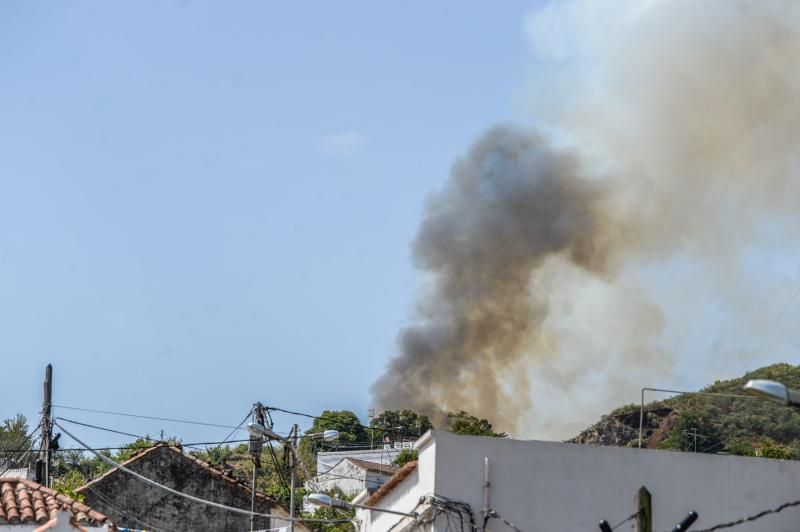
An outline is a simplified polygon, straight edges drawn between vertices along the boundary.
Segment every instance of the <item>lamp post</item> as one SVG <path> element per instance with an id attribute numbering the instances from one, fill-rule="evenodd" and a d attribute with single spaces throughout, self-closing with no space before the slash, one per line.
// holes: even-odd
<path id="1" fill-rule="evenodd" d="M 290 494 L 289 511 L 290 531 L 294 532 L 295 504 L 296 470 L 298 463 L 302 466 L 297 453 L 299 438 L 320 439 L 324 441 L 334 441 L 339 439 L 339 430 L 327 430 L 323 432 L 306 434 L 300 437 L 299 427 L 296 423 L 287 437 L 281 437 L 259 419 L 247 425 L 247 430 L 251 435 L 251 439 L 256 439 L 261 446 L 265 440 L 280 441 L 288 451 L 288 455 L 290 471 Z M 255 468 L 254 470 L 252 500 L 251 504 L 254 509 L 255 501 Z M 251 517 L 251 531 L 253 521 Z"/>
<path id="2" fill-rule="evenodd" d="M 297 454 L 299 434 L 299 427 L 295 424 L 289 436 L 286 440 L 290 450 L 289 454 L 291 479 L 290 496 L 290 531 L 294 532 L 295 496 L 296 472 L 296 467 L 298 460 Z M 339 432 L 335 430 L 325 430 L 324 432 L 318 433 L 303 434 L 303 438 L 315 439 L 319 439 L 323 441 L 336 441 L 339 437 Z"/>
<path id="3" fill-rule="evenodd" d="M 353 503 L 329 496 L 330 495 L 319 493 L 315 493 L 308 495 L 307 499 L 314 504 L 321 506 L 346 509 L 355 508 L 360 508 L 374 511 L 399 515 L 406 517 L 410 517 L 416 520 L 419 520 L 419 514 L 415 512 L 411 513 L 397 511 L 358 504 Z"/>
<path id="4" fill-rule="evenodd" d="M 747 382 L 744 387 L 744 392 L 750 396 L 775 402 L 788 406 L 800 408 L 800 391 L 790 389 L 780 383 L 769 380 L 754 379 Z"/>

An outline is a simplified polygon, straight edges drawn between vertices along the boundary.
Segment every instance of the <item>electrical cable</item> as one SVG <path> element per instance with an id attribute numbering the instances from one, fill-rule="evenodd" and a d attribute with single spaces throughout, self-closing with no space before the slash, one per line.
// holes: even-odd
<path id="1" fill-rule="evenodd" d="M 488 517 L 491 519 L 498 519 L 502 522 L 507 526 L 516 532 L 524 532 L 512 523 L 508 521 L 501 516 L 494 510 L 490 510 Z M 484 525 L 484 529 L 486 528 Z"/>
<path id="2" fill-rule="evenodd" d="M 305 521 L 312 522 L 322 522 L 329 523 L 351 521 L 349 520 L 338 520 L 295 518 L 273 514 L 255 512 L 230 506 L 193 496 L 179 491 L 159 483 L 151 479 L 133 471 L 100 453 L 93 450 L 86 444 L 71 433 L 59 423 L 60 418 L 55 418 L 54 424 L 60 428 L 63 432 L 77 443 L 109 465 L 117 469 L 125 472 L 133 476 L 146 483 L 175 495 L 197 503 L 225 510 L 250 516 L 274 518 L 279 520 L 301 522 Z"/>
<path id="3" fill-rule="evenodd" d="M 764 338 L 756 351 L 746 362 L 743 369 L 745 372 L 747 368 L 761 353 L 766 344 L 776 330 L 779 323 L 794 301 L 800 293 L 800 285 L 798 287 L 787 302 Z"/>
<path id="4" fill-rule="evenodd" d="M 225 439 L 216 446 L 215 450 L 218 450 L 228 439 L 232 437 L 234 433 L 238 431 L 251 415 L 253 411 L 252 406 L 251 408 L 241 422 L 234 428 L 231 431 L 225 438 Z"/>
<path id="5" fill-rule="evenodd" d="M 94 494 L 94 496 L 98 498 L 103 505 L 108 507 L 120 515 L 137 523 L 144 526 L 145 530 L 152 530 L 156 532 L 163 530 L 165 531 L 169 529 L 159 522 L 160 527 L 156 527 L 131 514 L 117 506 L 107 497 L 99 491 L 94 489 L 92 486 L 86 486 L 86 489 Z"/>
<path id="6" fill-rule="evenodd" d="M 194 447 L 215 445 L 219 443 L 246 443 L 250 441 L 245 439 L 246 440 L 230 440 L 223 442 L 214 441 L 204 442 L 183 443 L 179 441 L 173 444 L 177 446 L 194 448 Z M 129 450 L 133 449 L 130 445 L 122 446 L 92 447 L 93 450 L 101 451 L 124 450 Z M 52 452 L 64 452 L 85 451 L 86 449 L 82 447 L 75 447 L 71 448 L 62 448 L 50 450 Z M 134 449 L 146 449 L 162 445 L 169 442 L 154 441 L 153 445 L 143 446 L 138 446 Z M 22 449 L 8 450 L 0 451 L 0 453 L 7 452 L 12 453 L 28 451 L 27 449 Z M 199 452 L 207 452 L 204 450 L 200 449 Z"/>
<path id="7" fill-rule="evenodd" d="M 20 461 L 26 457 L 33 449 L 35 445 L 35 440 L 32 439 L 35 434 L 40 430 L 41 426 L 41 422 L 25 436 L 25 440 L 31 442 L 27 448 L 21 449 L 14 453 L 16 455 L 5 459 L 7 465 L 0 473 L 0 477 L 6 474 L 12 467 L 12 465 L 18 465 Z M 20 456 L 15 456 L 19 453 L 23 454 Z"/>
<path id="8" fill-rule="evenodd" d="M 800 506 L 800 500 L 789 502 L 783 504 L 775 508 L 762 511 L 756 514 L 725 523 L 718 524 L 706 529 L 699 530 L 696 532 L 714 532 L 714 531 L 733 527 L 750 522 L 755 521 L 767 515 L 779 513 L 780 512 L 787 508 Z"/>
<path id="9" fill-rule="evenodd" d="M 153 439 L 148 436 L 144 436 L 108 428 L 86 423 L 65 418 L 57 417 L 56 419 L 79 425 L 86 427 L 105 431 L 135 438 L 139 440 L 142 440 L 154 442 L 160 442 L 162 441 Z"/>
<path id="10" fill-rule="evenodd" d="M 612 530 L 615 530 L 625 524 L 639 516 L 640 512 L 641 511 L 637 511 L 626 518 L 614 526 L 613 525 Z"/>
<path id="11" fill-rule="evenodd" d="M 323 416 L 317 416 L 305 413 L 294 411 L 272 406 L 264 407 L 269 411 L 275 411 L 308 418 L 316 420 L 321 420 L 330 422 L 336 424 L 341 424 L 341 421 L 334 418 Z M 365 429 L 382 431 L 383 432 L 395 433 L 410 437 L 417 438 L 420 436 L 418 435 L 411 434 L 407 432 L 389 428 L 374 427 L 358 423 L 357 426 Z"/>
<path id="12" fill-rule="evenodd" d="M 228 425 L 204 422 L 161 417 L 144 415 L 110 411 L 60 405 L 52 405 L 53 407 L 71 410 L 111 415 L 144 419 L 163 421 L 204 426 L 207 426 L 220 428 L 235 429 L 240 428 Z"/>

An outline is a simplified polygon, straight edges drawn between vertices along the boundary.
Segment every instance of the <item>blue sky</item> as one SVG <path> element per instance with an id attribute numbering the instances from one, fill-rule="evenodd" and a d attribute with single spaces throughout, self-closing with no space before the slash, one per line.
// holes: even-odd
<path id="1" fill-rule="evenodd" d="M 369 387 L 394 351 L 394 337 L 412 309 L 417 278 L 408 254 L 427 195 L 441 185 L 454 158 L 487 126 L 515 118 L 514 99 L 531 61 L 523 25 L 530 3 L 516 2 L 148 2 L 2 2 L 0 8 L 0 352 L 3 361 L 0 418 L 20 411 L 34 419 L 41 403 L 41 380 L 48 361 L 55 367 L 55 403 L 236 424 L 254 401 L 314 413 L 326 408 L 351 409 L 364 418 L 370 405 Z M 63 412 L 64 416 L 138 433 L 164 430 L 188 441 L 219 440 L 227 431 Z M 82 429 L 77 432 L 98 445 L 127 439 Z M 286 429 L 293 419 L 275 418 Z"/>

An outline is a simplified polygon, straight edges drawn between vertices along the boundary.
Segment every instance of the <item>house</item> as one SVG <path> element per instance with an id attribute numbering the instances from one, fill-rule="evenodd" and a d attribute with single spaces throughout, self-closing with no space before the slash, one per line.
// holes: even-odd
<path id="1" fill-rule="evenodd" d="M 748 457 L 559 443 L 457 435 L 441 431 L 431 431 L 417 441 L 418 461 L 407 464 L 391 479 L 375 492 L 362 491 L 352 502 L 375 508 L 356 510 L 363 531 L 378 532 L 420 529 L 429 531 L 490 529 L 494 532 L 518 530 L 556 530 L 564 532 L 599 530 L 598 523 L 603 519 L 614 525 L 637 513 L 636 495 L 643 486 L 651 493 L 653 530 L 671 530 L 693 510 L 700 516 L 690 530 L 699 530 L 759 513 L 800 499 L 800 462 Z M 737 532 L 787 532 L 800 530 L 800 501 L 797 508 L 792 506 L 736 527 Z M 377 511 L 381 509 L 418 514 L 418 519 Z"/>
<path id="2" fill-rule="evenodd" d="M 337 491 L 346 496 L 353 496 L 365 489 L 370 493 L 374 492 L 390 478 L 399 471 L 399 467 L 372 462 L 347 457 L 342 459 L 333 467 L 315 477 L 316 489 L 326 492 Z"/>
<path id="3" fill-rule="evenodd" d="M 393 465 L 394 461 L 403 450 L 410 450 L 414 448 L 414 441 L 397 441 L 399 442 L 387 443 L 373 449 L 357 449 L 329 452 L 321 452 L 317 453 L 316 462 L 316 470 L 318 475 L 323 472 L 328 471 L 339 463 L 343 458 L 351 458 L 368 462 L 389 465 Z"/>
<path id="4" fill-rule="evenodd" d="M 114 468 L 76 490 L 85 497 L 87 504 L 109 515 L 118 526 L 136 528 L 168 530 L 172 532 L 208 530 L 223 532 L 239 532 L 250 529 L 250 516 L 187 499 L 147 483 L 119 468 Z M 184 453 L 180 447 L 164 444 L 149 448 L 122 463 L 124 467 L 158 483 L 191 496 L 238 509 L 251 510 L 251 487 L 227 475 L 206 462 Z M 287 516 L 288 509 L 265 495 L 257 492 L 255 509 L 258 513 Z M 288 520 L 265 517 L 255 517 L 255 529 L 269 529 L 288 525 Z M 297 530 L 307 530 L 303 525 L 297 524 Z"/>
<path id="5" fill-rule="evenodd" d="M 0 477 L 0 531 L 18 532 L 39 530 L 58 531 L 76 531 L 74 524 L 87 531 L 116 530 L 107 516 L 63 494 L 30 480 L 12 477 Z"/>

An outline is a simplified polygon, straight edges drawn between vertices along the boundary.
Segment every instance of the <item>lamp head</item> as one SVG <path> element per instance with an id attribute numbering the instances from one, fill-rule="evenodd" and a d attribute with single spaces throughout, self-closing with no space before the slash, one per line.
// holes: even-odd
<path id="1" fill-rule="evenodd" d="M 339 439 L 339 431 L 335 430 L 325 430 L 323 433 L 322 437 L 323 441 L 335 441 Z"/>
<path id="2" fill-rule="evenodd" d="M 774 381 L 766 380 L 756 379 L 747 381 L 744 387 L 744 392 L 749 395 L 786 405 L 790 404 L 790 399 L 789 392 L 785 385 Z"/>
<path id="3" fill-rule="evenodd" d="M 346 508 L 349 506 L 346 502 L 332 497 L 326 494 L 318 493 L 312 493 L 307 496 L 307 500 L 311 503 L 320 506 L 335 508 Z"/>

